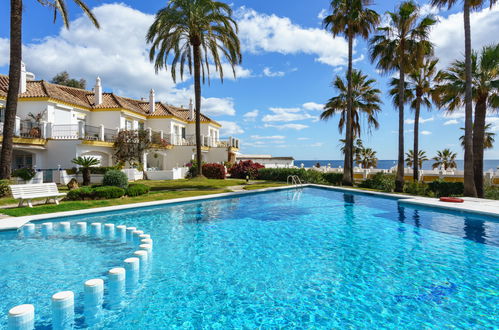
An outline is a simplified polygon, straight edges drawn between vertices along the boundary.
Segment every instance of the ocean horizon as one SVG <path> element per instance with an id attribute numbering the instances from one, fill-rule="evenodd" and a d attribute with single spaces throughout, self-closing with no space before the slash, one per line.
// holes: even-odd
<path id="1" fill-rule="evenodd" d="M 295 160 L 294 163 L 295 166 L 300 167 L 302 163 L 307 168 L 315 166 L 318 162 L 322 166 L 327 166 L 329 163 L 332 167 L 336 168 L 343 165 L 344 161 L 342 160 Z M 397 160 L 378 160 L 378 164 L 376 168 L 381 169 L 389 169 L 397 165 Z M 484 160 L 484 171 L 492 170 L 496 171 L 499 166 L 499 160 L 496 159 L 492 160 Z M 431 170 L 432 168 L 433 161 L 424 161 L 422 168 L 424 170 Z M 464 160 L 456 160 L 458 170 L 464 170 Z"/>

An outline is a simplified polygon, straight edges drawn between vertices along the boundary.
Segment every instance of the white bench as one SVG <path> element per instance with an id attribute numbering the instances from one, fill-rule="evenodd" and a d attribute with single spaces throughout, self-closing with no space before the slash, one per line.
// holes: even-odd
<path id="1" fill-rule="evenodd" d="M 11 192 L 14 199 L 20 199 L 18 207 L 24 206 L 23 205 L 26 200 L 29 207 L 33 207 L 31 200 L 38 198 L 46 198 L 46 203 L 49 203 L 50 200 L 54 200 L 55 204 L 60 204 L 56 197 L 61 197 L 67 195 L 64 193 L 59 193 L 56 183 L 42 183 L 40 184 L 28 184 L 10 185 Z"/>

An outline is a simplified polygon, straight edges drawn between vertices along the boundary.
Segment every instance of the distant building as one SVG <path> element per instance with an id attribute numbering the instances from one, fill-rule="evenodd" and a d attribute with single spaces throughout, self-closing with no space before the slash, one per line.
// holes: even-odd
<path id="1" fill-rule="evenodd" d="M 239 154 L 241 155 L 236 155 L 236 159 L 239 163 L 239 161 L 244 161 L 251 160 L 254 162 L 259 163 L 263 165 L 267 168 L 287 168 L 294 167 L 294 157 L 274 157 L 270 155 L 245 155 Z"/>

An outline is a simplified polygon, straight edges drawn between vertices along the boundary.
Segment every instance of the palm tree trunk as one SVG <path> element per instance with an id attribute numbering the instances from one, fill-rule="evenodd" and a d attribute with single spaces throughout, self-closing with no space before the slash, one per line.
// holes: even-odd
<path id="1" fill-rule="evenodd" d="M 353 38 L 351 34 L 349 34 L 348 39 L 348 66 L 347 79 L 348 83 L 347 92 L 347 110 L 346 129 L 346 133 L 345 158 L 344 162 L 343 185 L 353 186 L 353 142 L 352 119 L 352 79 L 353 53 Z"/>
<path id="2" fill-rule="evenodd" d="M 201 78 L 201 63 L 200 44 L 193 44 L 194 62 L 194 76 L 195 86 L 194 85 L 195 92 L 195 113 L 196 121 L 195 119 L 196 142 L 196 149 L 197 171 L 197 176 L 202 176 L 202 156 L 201 147 L 202 143 L 201 138 Z"/>
<path id="3" fill-rule="evenodd" d="M 20 76 L 22 56 L 22 0 L 11 0 L 10 44 L 9 87 L 7 95 L 3 133 L 3 138 L 0 162 L 0 179 L 9 179 L 11 175 L 13 144 L 13 138 L 15 126 L 15 122 L 20 84 Z"/>
<path id="4" fill-rule="evenodd" d="M 465 121 L 464 152 L 464 196 L 476 197 L 477 195 L 474 178 L 473 157 L 473 149 L 472 128 L 473 124 L 472 111 L 472 89 L 471 46 L 470 6 L 469 0 L 465 0 L 464 5 L 464 19 L 465 41 L 465 73 L 466 77 L 465 92 Z"/>
<path id="5" fill-rule="evenodd" d="M 474 181 L 476 189 L 477 195 L 480 199 L 484 197 L 484 187 L 483 169 L 484 147 L 485 134 L 486 114 L 486 106 L 487 98 L 479 98 L 475 107 L 475 118 L 473 128 L 473 154 L 474 176 Z"/>
<path id="6" fill-rule="evenodd" d="M 399 99 L 399 125 L 398 148 L 398 160 L 396 177 L 395 182 L 395 192 L 403 192 L 404 180 L 404 107 L 405 99 L 404 95 L 405 77 L 405 71 L 404 63 L 403 59 L 400 59 L 399 70 L 399 83 L 398 87 Z"/>
<path id="7" fill-rule="evenodd" d="M 413 167 L 413 181 L 418 183 L 419 179 L 419 153 L 418 155 L 419 147 L 419 122 L 420 112 L 421 100 L 421 96 L 418 95 L 416 101 L 415 117 L 414 118 L 415 122 L 414 123 L 414 141 L 413 150 L 414 154 Z"/>

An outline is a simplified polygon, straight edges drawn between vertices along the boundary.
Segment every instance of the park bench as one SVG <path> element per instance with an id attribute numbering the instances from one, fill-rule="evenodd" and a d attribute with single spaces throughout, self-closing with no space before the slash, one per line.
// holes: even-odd
<path id="1" fill-rule="evenodd" d="M 24 206 L 23 205 L 26 200 L 28 206 L 32 208 L 32 199 L 42 198 L 46 198 L 46 203 L 49 203 L 50 200 L 54 200 L 55 204 L 59 204 L 57 198 L 67 195 L 64 193 L 59 193 L 56 183 L 42 183 L 40 184 L 26 184 L 10 185 L 11 192 L 14 199 L 19 199 L 20 201 L 18 207 Z"/>

